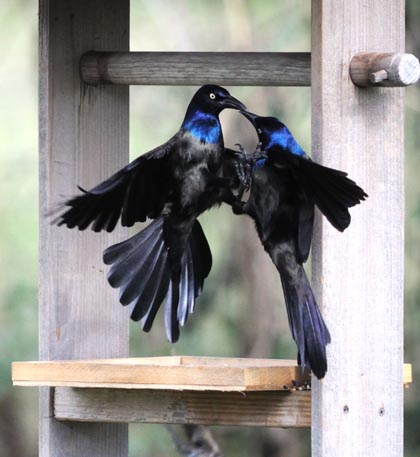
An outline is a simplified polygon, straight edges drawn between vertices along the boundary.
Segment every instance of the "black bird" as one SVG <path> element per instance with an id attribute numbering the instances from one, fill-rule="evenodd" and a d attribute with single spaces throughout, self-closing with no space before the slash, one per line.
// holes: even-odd
<path id="1" fill-rule="evenodd" d="M 310 159 L 296 141 L 287 127 L 274 117 L 261 117 L 245 111 L 240 111 L 253 124 L 257 132 L 261 149 L 251 156 L 252 165 L 252 180 L 249 198 L 246 203 L 238 202 L 233 206 L 235 213 L 246 213 L 254 219 L 259 238 L 279 272 L 284 293 L 291 333 L 297 345 L 301 366 L 309 367 L 318 378 L 323 378 L 327 370 L 326 345 L 331 341 L 329 332 L 318 307 L 308 279 L 302 265 L 308 258 L 311 244 L 315 203 L 335 228 L 342 231 L 350 224 L 349 208 L 359 203 L 368 196 L 356 183 L 348 178 L 346 173 L 319 165 Z"/>
<path id="2" fill-rule="evenodd" d="M 135 222 L 142 222 L 149 218 L 154 220 L 148 227 L 124 242 L 111 246 L 104 251 L 103 259 L 106 264 L 112 265 L 108 273 L 108 280 L 111 286 L 119 289 L 121 304 L 130 306 L 132 320 L 142 320 L 142 329 L 149 332 L 161 303 L 165 298 L 165 326 L 168 339 L 175 343 L 179 337 L 179 325 L 184 325 L 188 316 L 194 309 L 196 298 L 200 295 L 204 281 L 211 269 L 212 259 L 208 244 L 197 218 L 202 212 L 223 201 L 231 202 L 234 198 L 230 190 L 231 180 L 223 177 L 224 143 L 218 114 L 225 108 L 246 109 L 242 103 L 230 95 L 226 89 L 213 85 L 205 85 L 197 91 L 190 102 L 183 122 L 178 132 L 164 144 L 142 155 L 106 180 L 87 192 L 79 187 L 83 193 L 67 201 L 65 205 L 69 207 L 57 220 L 58 224 L 83 230 L 90 226 L 96 232 L 103 230 L 111 232 L 120 218 L 123 226 L 131 227 Z"/>

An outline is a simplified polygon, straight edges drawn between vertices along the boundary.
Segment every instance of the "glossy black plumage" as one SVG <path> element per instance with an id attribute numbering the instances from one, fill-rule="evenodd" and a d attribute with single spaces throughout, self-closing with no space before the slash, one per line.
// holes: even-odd
<path id="1" fill-rule="evenodd" d="M 260 117 L 248 112 L 243 112 L 257 130 L 262 150 L 267 156 L 263 158 L 257 151 L 258 158 L 253 159 L 252 180 L 250 194 L 247 202 L 233 205 L 235 212 L 249 214 L 254 220 L 258 234 L 263 245 L 279 272 L 283 289 L 291 332 L 298 348 L 300 362 L 304 367 L 309 367 L 318 378 L 323 378 L 327 371 L 326 345 L 331 341 L 329 332 L 321 315 L 302 264 L 307 260 L 310 251 L 315 203 L 337 230 L 343 231 L 350 224 L 350 215 L 348 209 L 367 197 L 364 191 L 345 175 L 346 173 L 321 166 L 310 160 L 286 127 L 278 119 L 270 117 Z"/>
<path id="2" fill-rule="evenodd" d="M 58 225 L 84 230 L 89 227 L 98 232 L 102 230 L 113 231 L 119 219 L 124 227 L 148 219 L 155 219 L 146 229 L 123 242 L 108 248 L 104 253 L 104 262 L 110 265 L 108 280 L 112 287 L 119 288 L 121 304 L 131 306 L 131 315 L 134 320 L 141 320 L 144 331 L 149 331 L 162 300 L 165 300 L 165 323 L 168 339 L 174 343 L 179 337 L 179 325 L 184 325 L 188 316 L 194 309 L 196 298 L 200 295 L 204 281 L 211 268 L 211 252 L 201 227 L 196 219 L 202 212 L 223 201 L 232 202 L 234 198 L 230 190 L 232 182 L 222 177 L 222 169 L 224 157 L 224 142 L 218 115 L 224 108 L 243 109 L 244 105 L 234 98 L 223 88 L 211 85 L 200 88 L 192 98 L 180 129 L 172 138 L 162 145 L 141 156 L 100 184 L 65 202 L 68 207 L 57 220 Z"/>

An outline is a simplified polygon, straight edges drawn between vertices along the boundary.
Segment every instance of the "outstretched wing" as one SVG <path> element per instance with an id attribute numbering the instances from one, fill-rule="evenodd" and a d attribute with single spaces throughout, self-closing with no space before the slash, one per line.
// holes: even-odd
<path id="1" fill-rule="evenodd" d="M 270 154 L 269 158 L 275 166 L 285 166 L 285 163 L 292 167 L 300 184 L 304 190 L 306 195 L 309 200 L 316 204 L 322 213 L 335 228 L 340 231 L 344 231 L 350 224 L 351 218 L 348 208 L 355 206 L 369 196 L 354 181 L 347 177 L 347 173 L 342 171 L 323 166 L 314 162 L 308 158 L 302 157 L 283 151 L 278 154 Z"/>
<path id="2" fill-rule="evenodd" d="M 318 207 L 331 224 L 339 231 L 344 231 L 349 225 L 351 221 L 351 217 L 348 208 L 352 207 L 360 203 L 368 197 L 364 190 L 348 177 L 345 172 L 323 166 L 311 161 L 301 159 L 300 165 L 302 181 L 308 196 Z"/>
<path id="3" fill-rule="evenodd" d="M 64 205 L 67 209 L 56 219 L 57 225 L 64 225 L 70 228 L 78 227 L 80 230 L 84 230 L 92 224 L 92 230 L 99 233 L 102 229 L 110 232 L 114 229 L 120 217 L 122 226 L 131 226 L 136 222 L 142 222 L 149 218 L 153 219 L 159 216 L 167 199 L 171 177 L 168 156 L 176 144 L 177 134 L 166 143 L 141 156 L 89 191 L 79 188 L 83 193 L 68 200 Z"/>

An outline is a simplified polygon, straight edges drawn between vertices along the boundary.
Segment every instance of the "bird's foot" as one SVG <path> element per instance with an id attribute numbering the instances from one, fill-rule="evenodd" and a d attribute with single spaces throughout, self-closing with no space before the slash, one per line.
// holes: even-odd
<path id="1" fill-rule="evenodd" d="M 249 157 L 244 147 L 239 143 L 235 144 L 239 149 L 239 151 L 235 151 L 235 155 L 236 155 L 234 163 L 237 177 L 239 181 L 240 185 L 239 192 L 242 195 L 244 191 L 249 189 L 251 184 L 251 165 L 249 162 Z"/>
<path id="2" fill-rule="evenodd" d="M 252 168 L 258 161 L 267 159 L 267 155 L 266 151 L 262 150 L 261 147 L 261 141 L 257 146 L 255 150 L 252 154 L 248 156 L 248 160 L 250 164 Z"/>

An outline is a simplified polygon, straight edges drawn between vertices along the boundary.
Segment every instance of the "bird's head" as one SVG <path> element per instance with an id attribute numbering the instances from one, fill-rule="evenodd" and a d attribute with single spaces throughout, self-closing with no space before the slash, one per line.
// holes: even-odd
<path id="1" fill-rule="evenodd" d="M 259 141 L 263 149 L 267 147 L 272 141 L 272 137 L 285 128 L 284 124 L 280 122 L 277 118 L 273 117 L 267 117 L 259 116 L 250 112 L 244 110 L 240 110 L 241 114 L 249 120 L 254 127 L 257 133 Z"/>
<path id="2" fill-rule="evenodd" d="M 228 108 L 239 110 L 245 110 L 246 108 L 244 104 L 229 94 L 228 90 L 216 85 L 204 85 L 195 94 L 190 102 L 189 109 L 198 109 L 202 112 L 209 114 L 218 115 L 223 109 Z"/>
<path id="3" fill-rule="evenodd" d="M 249 120 L 254 127 L 257 133 L 259 141 L 263 150 L 269 150 L 272 148 L 276 148 L 282 150 L 286 150 L 291 153 L 301 156 L 305 155 L 304 151 L 299 144 L 298 144 L 289 130 L 281 121 L 274 117 L 262 117 L 244 110 L 240 110 L 241 114 Z"/>

